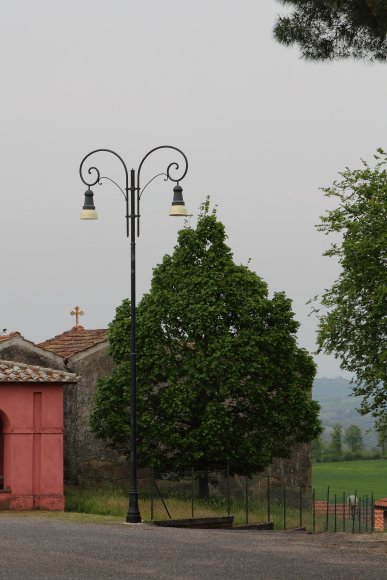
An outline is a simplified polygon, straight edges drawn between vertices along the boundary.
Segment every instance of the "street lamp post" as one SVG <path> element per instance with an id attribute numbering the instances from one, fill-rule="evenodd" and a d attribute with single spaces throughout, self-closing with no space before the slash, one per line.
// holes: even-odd
<path id="1" fill-rule="evenodd" d="M 138 503 L 137 474 L 137 361 L 136 328 L 136 237 L 140 234 L 140 202 L 143 191 L 152 180 L 161 175 L 165 175 L 165 180 L 170 180 L 176 184 L 173 190 L 174 194 L 169 216 L 188 216 L 187 211 L 183 200 L 182 189 L 179 183 L 185 176 L 188 170 L 188 160 L 184 153 L 176 147 L 164 145 L 154 148 L 144 156 L 136 172 L 134 168 L 130 170 L 130 181 L 127 167 L 120 155 L 109 149 L 96 149 L 85 156 L 80 165 L 80 177 L 84 184 L 88 186 L 85 196 L 85 200 L 81 214 L 81 219 L 98 219 L 93 199 L 93 191 L 89 188 L 105 179 L 111 181 L 120 189 L 124 196 L 126 205 L 126 232 L 131 241 L 131 316 L 130 333 L 131 343 L 130 366 L 131 370 L 130 409 L 131 430 L 130 435 L 130 483 L 128 512 L 126 518 L 127 523 L 140 523 L 141 519 Z M 166 172 L 157 174 L 142 188 L 140 184 L 141 171 L 145 160 L 154 152 L 163 149 L 175 150 L 182 156 L 184 163 L 183 169 L 178 178 L 172 176 L 170 171 L 179 172 L 179 165 L 176 161 L 167 165 Z M 91 156 L 100 152 L 112 154 L 120 160 L 125 172 L 125 186 L 123 190 L 113 179 L 101 175 L 98 167 L 90 166 L 87 170 L 87 174 L 91 177 L 84 176 L 84 164 Z"/>

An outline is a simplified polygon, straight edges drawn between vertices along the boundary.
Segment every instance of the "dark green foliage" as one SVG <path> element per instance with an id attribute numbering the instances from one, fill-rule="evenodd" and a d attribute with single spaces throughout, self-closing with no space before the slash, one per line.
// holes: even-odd
<path id="1" fill-rule="evenodd" d="M 341 368 L 355 374 L 356 382 L 353 394 L 362 396 L 361 413 L 371 413 L 376 417 L 385 418 L 387 411 L 387 229 L 387 155 L 379 149 L 374 170 L 365 161 L 361 170 L 346 169 L 341 175 L 343 180 L 334 183 L 332 187 L 324 190 L 326 196 L 337 198 L 339 206 L 321 218 L 320 230 L 327 234 L 341 235 L 339 241 L 332 244 L 324 254 L 338 259 L 342 272 L 329 290 L 321 296 L 321 303 L 326 311 L 320 315 L 318 334 L 319 349 L 329 354 L 333 354 L 341 359 Z"/>
<path id="2" fill-rule="evenodd" d="M 387 425 L 384 423 L 380 423 L 376 425 L 377 429 L 377 446 L 381 448 L 383 459 L 385 456 L 385 452 L 387 444 Z"/>
<path id="3" fill-rule="evenodd" d="M 344 436 L 344 441 L 345 443 L 353 454 L 360 454 L 364 447 L 363 438 L 361 430 L 357 425 L 350 425 L 345 429 Z"/>
<path id="4" fill-rule="evenodd" d="M 279 17 L 274 28 L 274 35 L 277 41 L 286 45 L 296 44 L 300 47 L 303 58 L 311 60 L 328 60 L 352 57 L 374 61 L 385 61 L 387 56 L 387 0 L 278 0 L 283 4 L 293 9 L 290 15 Z"/>
<path id="5" fill-rule="evenodd" d="M 152 465 L 157 469 L 178 471 L 192 467 L 196 469 L 223 468 L 228 464 L 232 473 L 249 474 L 265 469 L 274 456 L 288 456 L 296 443 L 312 441 L 319 433 L 318 405 L 309 398 L 316 366 L 310 356 L 297 346 L 296 335 L 298 324 L 294 319 L 290 300 L 281 292 L 269 299 L 266 283 L 245 266 L 235 264 L 230 249 L 225 243 L 225 230 L 214 214 L 209 215 L 206 203 L 195 229 L 188 228 L 179 232 L 178 242 L 172 255 L 165 256 L 162 263 L 154 269 L 151 289 L 138 306 L 138 455 L 141 466 Z M 129 454 L 129 301 L 123 301 L 110 328 L 111 351 L 117 366 L 110 377 L 100 381 L 91 423 L 93 431 L 112 446 Z"/>
<path id="6" fill-rule="evenodd" d="M 334 458 L 334 460 L 339 460 L 342 456 L 343 450 L 342 441 L 343 433 L 343 429 L 341 424 L 336 423 L 333 427 L 331 435 L 331 441 L 329 450 Z"/>
<path id="7" fill-rule="evenodd" d="M 324 446 L 324 445 L 320 436 L 319 437 L 313 440 L 312 443 L 312 461 L 315 463 L 321 462 L 323 460 Z"/>
<path id="8" fill-rule="evenodd" d="M 351 425 L 345 429 L 343 438 L 343 428 L 341 424 L 335 424 L 330 435 L 331 440 L 329 444 L 325 444 L 321 437 L 315 439 L 312 443 L 312 463 L 352 461 L 379 459 L 384 455 L 374 448 L 369 450 L 364 449 L 362 429 L 355 425 Z M 383 451 L 385 443 L 384 438 L 382 442 L 378 444 Z M 343 448 L 343 440 L 347 447 Z"/>

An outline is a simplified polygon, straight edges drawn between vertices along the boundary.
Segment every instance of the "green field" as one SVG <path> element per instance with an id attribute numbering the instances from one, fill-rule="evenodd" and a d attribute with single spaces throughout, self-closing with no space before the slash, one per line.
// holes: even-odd
<path id="1" fill-rule="evenodd" d="M 374 494 L 374 499 L 379 499 L 387 497 L 387 460 L 365 460 L 361 461 L 332 462 L 313 464 L 313 488 L 315 489 L 316 499 L 326 499 L 328 485 L 330 488 L 330 496 L 333 500 L 334 494 L 341 498 L 344 491 L 348 495 L 356 491 L 358 497 Z"/>

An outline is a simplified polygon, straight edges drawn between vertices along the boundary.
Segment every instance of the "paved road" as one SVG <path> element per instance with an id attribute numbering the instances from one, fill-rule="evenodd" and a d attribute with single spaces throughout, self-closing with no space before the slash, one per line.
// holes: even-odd
<path id="1" fill-rule="evenodd" d="M 137 525 L 81 523 L 41 517 L 0 515 L 0 578 L 6 580 L 38 580 L 80 579 L 84 580 L 129 579 L 238 579 L 293 580 L 311 579 L 378 580 L 387 578 L 387 535 L 311 535 L 293 532 L 271 532 L 196 530 L 157 528 L 141 524 Z"/>

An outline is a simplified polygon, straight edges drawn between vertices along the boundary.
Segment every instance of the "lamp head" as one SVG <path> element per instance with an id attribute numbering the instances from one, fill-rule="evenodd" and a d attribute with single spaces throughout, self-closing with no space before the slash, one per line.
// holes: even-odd
<path id="1" fill-rule="evenodd" d="M 170 216 L 183 217 L 187 216 L 188 214 L 183 198 L 182 194 L 183 190 L 181 186 L 177 183 L 173 190 L 174 194 L 172 203 L 169 214 Z"/>
<path id="2" fill-rule="evenodd" d="M 84 204 L 82 210 L 80 214 L 80 219 L 84 220 L 93 219 L 98 219 L 98 218 L 93 199 L 93 193 L 92 191 L 89 187 L 88 189 L 85 193 L 85 199 Z"/>

